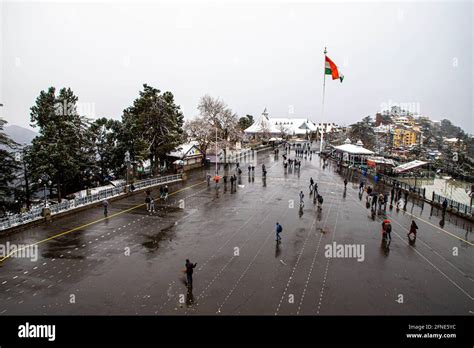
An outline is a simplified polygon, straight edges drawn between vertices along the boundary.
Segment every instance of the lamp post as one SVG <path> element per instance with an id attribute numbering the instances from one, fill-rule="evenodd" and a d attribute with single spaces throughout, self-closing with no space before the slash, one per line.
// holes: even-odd
<path id="1" fill-rule="evenodd" d="M 129 181 L 129 173 L 130 157 L 130 152 L 127 150 L 125 153 L 126 172 L 126 186 L 128 185 Z"/>
<path id="2" fill-rule="evenodd" d="M 38 182 L 40 185 L 43 184 L 44 192 L 44 206 L 46 209 L 47 205 L 47 201 L 46 192 L 47 185 L 51 186 L 52 182 L 47 175 L 44 175 L 43 177 L 38 180 Z"/>

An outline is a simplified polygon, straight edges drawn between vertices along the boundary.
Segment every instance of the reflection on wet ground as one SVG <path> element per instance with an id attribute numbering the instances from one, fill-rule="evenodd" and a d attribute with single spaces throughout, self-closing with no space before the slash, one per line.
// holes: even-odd
<path id="1" fill-rule="evenodd" d="M 318 156 L 302 161 L 301 170 L 283 169 L 281 157 L 263 152 L 250 159 L 257 162 L 255 173 L 246 178 L 246 170 L 238 179 L 237 192 L 230 194 L 230 183 L 217 189 L 205 184 L 206 169 L 193 173 L 188 181 L 171 187 L 172 194 L 166 205 L 158 200 L 155 213 L 147 212 L 143 204 L 145 195 L 139 193 L 120 201 L 112 202 L 110 215 L 138 206 L 130 211 L 93 224 L 87 223 L 101 219 L 101 209 L 91 209 L 9 236 L 0 237 L 0 243 L 38 243 L 40 257 L 37 262 L 12 257 L 0 266 L 0 314 L 212 314 L 287 314 L 292 315 L 341 314 L 466 314 L 471 309 L 474 292 L 472 223 L 441 211 L 419 200 L 410 199 L 404 209 L 390 204 L 384 209 L 366 209 L 366 194 L 358 193 L 359 177 L 342 172 L 337 175 L 331 162 L 324 168 Z M 349 257 L 331 258 L 325 256 L 327 247 L 334 242 L 343 245 L 365 245 L 364 262 Z M 308 191 L 310 176 L 316 181 L 324 200 L 323 209 L 318 209 Z M 188 258 L 198 263 L 191 290 L 187 287 L 183 266 Z M 381 238 L 380 226 L 383 219 L 391 219 L 393 228 L 391 244 L 387 245 Z M 420 228 L 416 240 L 406 236 L 413 218 Z M 275 221 L 283 224 L 282 243 L 275 243 Z M 394 301 L 401 292 L 407 300 L 403 306 Z M 305 191 L 305 204 L 300 208 L 298 193 Z M 51 239 L 46 238 L 71 229 L 75 231 Z M 267 177 L 262 178 L 261 163 L 267 167 Z M 70 294 L 77 296 L 73 306 L 68 301 Z M 345 174 L 349 182 L 345 191 L 343 183 Z M 384 191 L 391 189 L 378 185 L 375 190 Z M 290 294 L 296 298 L 294 302 L 287 301 Z"/>

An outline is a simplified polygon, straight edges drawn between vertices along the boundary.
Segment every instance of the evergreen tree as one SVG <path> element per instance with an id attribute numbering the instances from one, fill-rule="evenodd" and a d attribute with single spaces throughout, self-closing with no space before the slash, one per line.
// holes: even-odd
<path id="1" fill-rule="evenodd" d="M 15 189 L 13 185 L 12 185 L 16 177 L 19 166 L 18 162 L 14 159 L 13 151 L 17 145 L 9 136 L 4 133 L 4 127 L 7 122 L 0 118 L 0 194 L 0 209 L 4 214 L 7 209 L 8 211 Z"/>
<path id="2" fill-rule="evenodd" d="M 134 102 L 132 106 L 124 110 L 123 119 L 124 127 L 130 138 L 129 142 L 131 159 L 137 161 L 142 160 L 148 157 L 151 163 L 152 173 L 157 173 L 160 164 L 164 159 L 167 153 L 174 149 L 184 141 L 184 134 L 183 129 L 184 117 L 180 109 L 180 106 L 175 104 L 174 97 L 171 92 L 167 92 L 161 93 L 161 91 L 144 83 L 142 92 L 141 90 L 138 97 Z"/>
<path id="3" fill-rule="evenodd" d="M 53 188 L 56 189 L 58 201 L 64 196 L 82 188 L 88 170 L 93 162 L 90 151 L 90 140 L 87 136 L 87 130 L 89 122 L 85 117 L 78 114 L 76 107 L 78 99 L 70 88 L 62 88 L 56 97 L 56 88 L 51 87 L 46 91 L 42 91 L 31 109 L 31 126 L 39 128 L 39 135 L 33 140 L 31 150 L 29 154 L 29 164 L 32 181 L 36 183 L 41 179 L 42 183 L 50 181 L 53 183 L 49 187 L 51 195 Z"/>

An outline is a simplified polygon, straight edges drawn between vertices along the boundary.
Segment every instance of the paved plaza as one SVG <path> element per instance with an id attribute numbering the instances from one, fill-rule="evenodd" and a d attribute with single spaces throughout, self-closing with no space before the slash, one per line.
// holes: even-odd
<path id="1" fill-rule="evenodd" d="M 188 180 L 170 186 L 171 194 L 167 203 L 159 203 L 155 214 L 147 213 L 144 204 L 145 194 L 141 192 L 110 204 L 108 218 L 104 218 L 101 207 L 97 207 L 56 219 L 51 222 L 0 238 L 0 244 L 28 245 L 38 244 L 38 260 L 10 257 L 0 264 L 0 314 L 5 315 L 29 314 L 100 315 L 364 315 L 474 314 L 474 261 L 472 223 L 448 214 L 440 225 L 441 212 L 425 203 L 409 200 L 406 211 L 394 208 L 373 217 L 365 204 L 365 194 L 359 198 L 359 178 L 350 176 L 346 191 L 343 184 L 344 173 L 337 173 L 333 164 L 324 165 L 317 155 L 307 159 L 301 158 L 301 169 L 284 171 L 281 149 L 278 157 L 271 151 L 263 151 L 253 158 L 257 163 L 254 176 L 248 174 L 246 160 L 240 163 L 243 172 L 239 179 L 236 193 L 230 193 L 230 183 L 216 190 L 213 184 L 208 188 L 205 169 L 190 173 Z M 186 288 L 183 270 L 186 258 L 197 263 L 192 290 Z M 381 243 L 381 221 L 387 218 L 393 222 L 392 241 L 388 248 Z M 308 191 L 310 176 L 314 179 L 324 200 L 322 210 L 318 211 Z M 409 243 L 407 233 L 413 218 L 419 226 L 417 242 Z M 275 224 L 278 220 L 283 227 L 281 244 L 275 243 Z M 305 194 L 304 207 L 300 208 L 298 193 L 302 190 Z M 262 177 L 261 164 L 266 165 L 267 177 Z M 158 197 L 158 187 L 151 194 Z M 228 171 L 236 172 L 233 165 Z"/>

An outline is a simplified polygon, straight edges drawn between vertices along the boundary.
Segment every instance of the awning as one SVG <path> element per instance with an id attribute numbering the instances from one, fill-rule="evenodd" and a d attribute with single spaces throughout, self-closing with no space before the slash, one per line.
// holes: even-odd
<path id="1" fill-rule="evenodd" d="M 367 158 L 367 165 L 371 167 L 374 167 L 378 165 L 393 166 L 395 166 L 395 162 L 391 159 L 387 159 L 383 157 L 371 157 Z"/>
<path id="2" fill-rule="evenodd" d="M 398 166 L 394 168 L 394 171 L 398 173 L 400 173 L 412 170 L 422 166 L 428 163 L 428 162 L 421 161 L 417 160 L 413 160 L 415 161 L 408 162 Z"/>
<path id="3" fill-rule="evenodd" d="M 348 153 L 352 155 L 370 155 L 374 154 L 374 152 L 363 147 L 351 144 L 342 144 L 344 145 L 334 146 L 334 149 L 343 152 Z"/>

